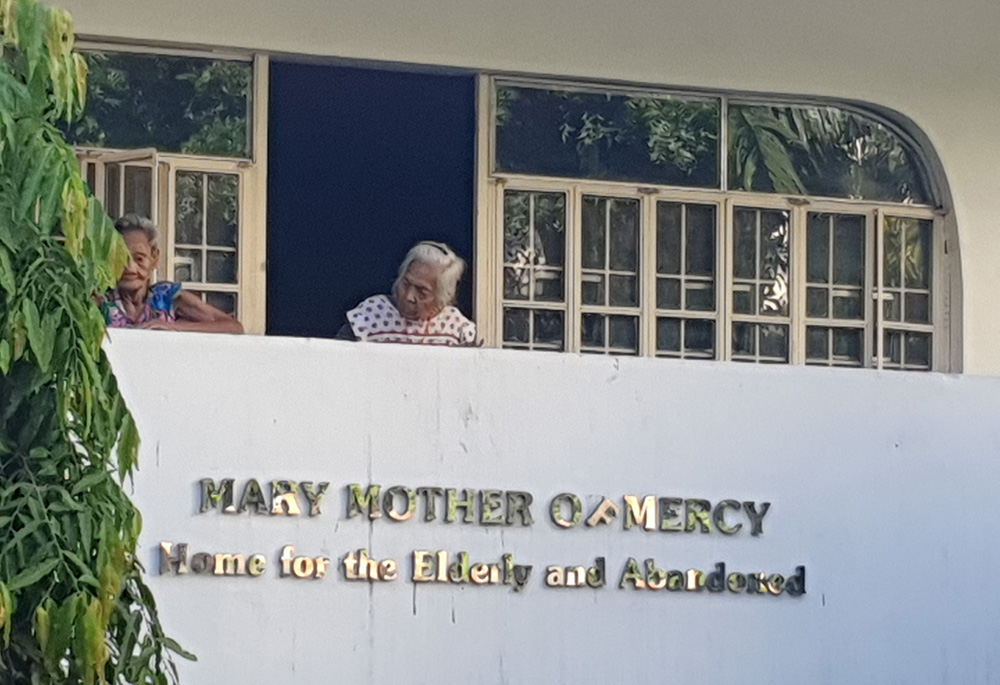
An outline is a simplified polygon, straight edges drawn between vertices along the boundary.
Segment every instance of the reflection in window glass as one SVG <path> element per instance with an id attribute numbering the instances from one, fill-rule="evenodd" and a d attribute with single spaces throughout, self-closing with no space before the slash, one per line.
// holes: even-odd
<path id="1" fill-rule="evenodd" d="M 250 62 L 135 53 L 89 52 L 85 54 L 89 67 L 87 102 L 83 119 L 63 127 L 67 138 L 74 145 L 121 149 L 153 147 L 161 151 L 246 158 L 251 155 L 250 130 L 252 67 Z"/>
<path id="2" fill-rule="evenodd" d="M 729 184 L 731 189 L 750 191 L 912 203 L 927 203 L 929 196 L 911 150 L 895 133 L 867 116 L 833 107 L 786 107 L 731 104 L 728 111 Z"/>
<path id="3" fill-rule="evenodd" d="M 498 86 L 496 96 L 497 171 L 552 176 L 615 180 L 698 187 L 719 187 L 718 161 L 720 108 L 718 100 L 685 99 L 671 96 L 634 96 L 513 86 Z"/>

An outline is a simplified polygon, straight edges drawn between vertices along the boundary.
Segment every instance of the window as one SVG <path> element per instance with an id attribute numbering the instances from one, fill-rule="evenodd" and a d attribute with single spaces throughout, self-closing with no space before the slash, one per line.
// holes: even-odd
<path id="1" fill-rule="evenodd" d="M 484 183 L 494 204 L 480 215 L 496 218 L 487 223 L 485 245 L 495 245 L 503 260 L 479 253 L 497 267 L 484 270 L 481 304 L 492 301 L 498 326 L 484 325 L 488 342 L 508 348 L 751 362 L 925 370 L 944 368 L 942 310 L 945 306 L 940 270 L 946 268 L 941 222 L 930 203 L 929 185 L 912 147 L 895 131 L 869 115 L 832 106 L 778 105 L 718 97 L 560 86 L 521 79 L 484 79 L 493 107 L 488 129 L 489 169 Z"/>
<path id="2" fill-rule="evenodd" d="M 91 70 L 85 116 L 67 129 L 67 137 L 76 144 L 85 179 L 114 219 L 130 211 L 151 218 L 160 230 L 161 256 L 157 271 L 158 279 L 182 281 L 185 288 L 226 312 L 238 316 L 249 332 L 263 332 L 263 271 L 246 267 L 263 263 L 262 245 L 263 219 L 263 200 L 256 201 L 251 193 L 263 184 L 264 169 L 254 159 L 255 123 L 258 137 L 263 117 L 252 114 L 266 86 L 250 58 L 227 58 L 114 51 L 92 51 L 85 53 Z"/>

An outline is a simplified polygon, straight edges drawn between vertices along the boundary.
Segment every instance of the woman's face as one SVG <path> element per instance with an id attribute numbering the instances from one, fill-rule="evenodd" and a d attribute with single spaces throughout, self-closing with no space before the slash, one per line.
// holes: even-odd
<path id="1" fill-rule="evenodd" d="M 148 286 L 150 279 L 155 268 L 159 255 L 158 249 L 151 245 L 145 233 L 140 230 L 132 230 L 124 233 L 123 238 L 130 251 L 131 258 L 125 270 L 120 277 L 118 285 L 119 290 L 131 292 L 139 291 Z"/>
<path id="2" fill-rule="evenodd" d="M 415 320 L 428 320 L 440 313 L 441 309 L 436 299 L 438 280 L 438 272 L 435 267 L 419 261 L 413 261 L 401 280 L 398 288 L 396 305 L 400 312 L 406 319 Z"/>

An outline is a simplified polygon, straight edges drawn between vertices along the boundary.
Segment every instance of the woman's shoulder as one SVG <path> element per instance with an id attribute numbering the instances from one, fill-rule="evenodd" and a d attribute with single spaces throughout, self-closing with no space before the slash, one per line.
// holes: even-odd
<path id="1" fill-rule="evenodd" d="M 474 344 L 476 336 L 476 328 L 475 323 L 466 317 L 457 307 L 451 305 L 444 308 L 440 314 L 436 318 L 444 327 L 458 336 L 464 346 Z"/>

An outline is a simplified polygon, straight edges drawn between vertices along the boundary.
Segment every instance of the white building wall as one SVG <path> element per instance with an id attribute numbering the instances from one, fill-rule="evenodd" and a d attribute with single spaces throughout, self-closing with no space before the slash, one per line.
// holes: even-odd
<path id="1" fill-rule="evenodd" d="M 990 579 L 1000 563 L 993 529 L 1000 446 L 1000 380 L 963 376 L 762 366 L 478 350 L 435 350 L 311 340 L 114 331 L 107 347 L 143 437 L 135 497 L 146 518 L 141 552 L 168 631 L 199 656 L 198 664 L 182 664 L 185 684 L 236 682 L 508 683 L 683 682 L 728 683 L 988 683 L 998 678 L 1000 593 Z M 626 494 L 769 501 L 763 536 L 649 532 L 620 526 L 560 530 L 548 519 L 548 500 L 565 491 L 577 493 L 591 509 L 604 495 L 618 500 Z M 533 527 L 487 527 L 458 523 L 347 519 L 345 484 L 368 484 L 519 489 L 535 495 Z M 800 597 L 621 590 L 616 587 L 628 556 L 669 569 L 706 568 L 724 560 L 729 570 L 790 572 L 799 564 L 807 567 L 807 593 Z M 331 481 L 324 513 L 316 518 L 197 513 L 199 478 L 276 479 Z M 535 568 L 526 589 L 410 583 L 414 549 L 469 551 L 474 558 L 497 562 L 504 552 Z M 285 545 L 337 560 L 358 547 L 400 561 L 402 578 L 389 584 L 347 583 L 338 571 L 319 581 L 276 577 L 277 552 Z M 187 542 L 192 552 L 263 552 L 271 567 L 260 579 L 157 575 L 159 542 Z M 607 557 L 608 588 L 556 589 L 542 586 L 544 565 L 592 563 L 596 556 Z"/>
<path id="2" fill-rule="evenodd" d="M 73 13 L 81 35 L 238 47 L 268 51 L 645 82 L 657 84 L 850 98 L 886 106 L 907 115 L 926 132 L 940 155 L 951 186 L 960 235 L 964 283 L 965 371 L 975 373 L 1000 374 L 1000 309 L 996 263 L 1000 255 L 1000 131 L 995 114 L 1000 108 L 1000 4 L 993 0 L 840 0 L 836 2 L 683 0 L 616 3 L 593 0 L 565 2 L 526 0 L 424 0 L 420 2 L 319 0 L 225 2 L 221 0 L 65 0 L 60 3 Z"/>

